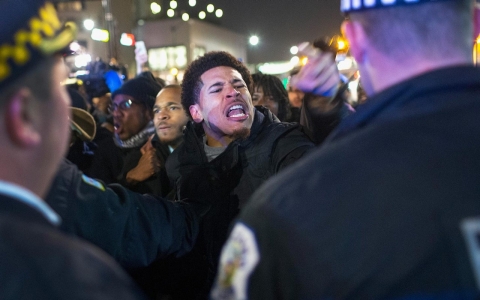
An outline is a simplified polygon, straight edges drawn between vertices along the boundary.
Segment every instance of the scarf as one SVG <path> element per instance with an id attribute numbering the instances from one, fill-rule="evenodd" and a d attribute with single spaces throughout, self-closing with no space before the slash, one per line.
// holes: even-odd
<path id="1" fill-rule="evenodd" d="M 132 148 L 139 147 L 145 144 L 145 143 L 151 135 L 155 133 L 155 128 L 153 122 L 154 121 L 150 121 L 144 129 L 137 134 L 127 140 L 123 141 L 119 138 L 117 134 L 114 135 L 114 141 L 116 145 L 117 146 L 121 148 Z"/>

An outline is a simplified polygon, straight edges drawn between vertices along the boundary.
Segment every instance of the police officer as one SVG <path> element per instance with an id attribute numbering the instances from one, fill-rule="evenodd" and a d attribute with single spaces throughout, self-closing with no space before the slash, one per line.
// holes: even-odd
<path id="1" fill-rule="evenodd" d="M 74 38 L 75 30 L 72 24 L 64 29 L 58 19 L 53 5 L 42 0 L 0 1 L 0 205 L 0 299 L 144 299 L 133 283 L 114 261 L 97 248 L 62 233 L 57 229 L 61 219 L 42 199 L 48 188 L 70 140 L 68 119 L 70 99 L 64 86 L 59 85 L 67 76 L 66 68 L 58 51 L 67 46 Z"/>
<path id="2" fill-rule="evenodd" d="M 356 113 L 343 121 L 316 153 L 263 186 L 243 210 L 222 252 L 219 273 L 212 295 L 214 299 L 427 299 L 469 299 L 478 298 L 480 268 L 475 263 L 480 257 L 478 238 L 480 231 L 480 187 L 477 179 L 480 175 L 480 92 L 480 71 L 473 67 L 471 60 L 473 2 L 469 0 L 364 1 L 342 0 L 341 9 L 348 17 L 342 25 L 350 44 L 350 49 L 359 66 L 362 84 L 370 98 Z"/>

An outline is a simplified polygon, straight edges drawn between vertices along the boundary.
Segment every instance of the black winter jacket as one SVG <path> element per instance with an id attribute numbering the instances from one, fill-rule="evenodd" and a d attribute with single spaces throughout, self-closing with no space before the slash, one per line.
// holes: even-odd
<path id="1" fill-rule="evenodd" d="M 82 174 L 72 163 L 64 160 L 59 169 L 45 201 L 59 214 L 62 219 L 61 229 L 65 232 L 81 237 L 98 246 L 111 255 L 123 266 L 129 268 L 134 268 L 147 266 L 157 259 L 170 255 L 180 256 L 186 253 L 192 248 L 198 233 L 198 215 L 203 214 L 209 206 L 201 202 L 175 203 L 148 195 L 141 195 L 130 191 L 117 184 L 107 186 Z"/>
<path id="2" fill-rule="evenodd" d="M 0 254 L 2 258 L 0 262 L 0 299 L 36 299 L 40 300 L 61 299 L 84 299 L 101 300 L 124 299 L 133 300 L 145 299 L 133 282 L 112 259 L 97 248 L 75 238 L 62 233 L 48 221 L 44 214 L 30 205 L 11 196 L 5 196 L 3 189 L 0 198 Z"/>
<path id="3" fill-rule="evenodd" d="M 175 185 L 178 199 L 203 197 L 212 193 L 217 199 L 222 191 L 222 202 L 226 195 L 234 204 L 232 209 L 237 210 L 244 206 L 251 194 L 266 180 L 295 161 L 313 147 L 312 143 L 303 132 L 301 127 L 295 123 L 281 123 L 268 109 L 258 106 L 255 110 L 255 116 L 250 135 L 247 139 L 234 141 L 214 160 L 208 162 L 204 149 L 203 138 L 203 130 L 200 125 L 189 123 L 184 136 L 184 143 L 175 150 L 167 161 L 166 167 L 169 178 Z"/>
<path id="4" fill-rule="evenodd" d="M 281 123 L 267 108 L 257 107 L 250 135 L 247 139 L 234 141 L 216 158 L 209 163 L 204 150 L 203 135 L 203 128 L 190 122 L 187 126 L 183 143 L 172 153 L 167 161 L 167 174 L 175 185 L 178 199 L 191 198 L 200 199 L 205 198 L 212 202 L 212 207 L 202 221 L 201 231 L 194 255 L 198 258 L 189 260 L 195 264 L 200 260 L 206 260 L 208 267 L 208 275 L 199 271 L 202 280 L 207 279 L 207 284 L 203 287 L 207 293 L 217 269 L 217 263 L 222 246 L 226 240 L 230 224 L 255 190 L 262 185 L 265 181 L 303 156 L 309 150 L 315 146 L 302 131 L 300 125 L 293 123 Z M 185 267 L 196 268 L 191 265 Z"/>
<path id="5" fill-rule="evenodd" d="M 116 145 L 111 137 L 107 139 L 102 140 L 99 144 L 89 173 L 91 177 L 99 179 L 108 184 L 113 183 L 119 183 L 133 191 L 142 194 L 146 193 L 161 197 L 166 197 L 172 190 L 164 167 L 166 159 L 170 153 L 167 146 L 160 143 L 156 135 L 152 140 L 152 143 L 156 149 L 156 153 L 162 167 L 161 170 L 144 181 L 135 184 L 131 184 L 126 181 L 126 176 L 129 171 L 136 167 L 142 155 L 140 150 L 143 146 L 122 149 Z"/>

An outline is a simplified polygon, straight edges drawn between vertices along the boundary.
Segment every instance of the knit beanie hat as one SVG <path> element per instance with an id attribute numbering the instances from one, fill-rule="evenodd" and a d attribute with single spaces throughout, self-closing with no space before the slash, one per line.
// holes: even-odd
<path id="1" fill-rule="evenodd" d="M 134 78 L 130 80 L 123 84 L 123 86 L 116 90 L 112 95 L 113 100 L 117 95 L 121 94 L 131 96 L 136 100 L 140 102 L 145 104 L 148 109 L 153 109 L 153 108 L 157 94 L 159 93 L 162 87 L 155 79 L 153 75 L 149 72 L 143 72 Z"/>

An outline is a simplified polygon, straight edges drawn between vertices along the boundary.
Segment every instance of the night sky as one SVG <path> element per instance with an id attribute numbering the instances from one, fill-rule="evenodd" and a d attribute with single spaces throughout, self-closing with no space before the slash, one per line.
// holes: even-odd
<path id="1" fill-rule="evenodd" d="M 343 18 L 340 12 L 340 0 L 197 0 L 197 5 L 205 6 L 208 2 L 225 11 L 220 24 L 239 33 L 249 36 L 255 34 L 259 36 L 260 42 L 256 47 L 249 46 L 248 57 L 249 63 L 255 63 L 271 61 L 289 60 L 291 58 L 290 47 L 303 41 L 309 41 L 326 35 L 331 36 L 340 33 L 340 25 Z"/>

